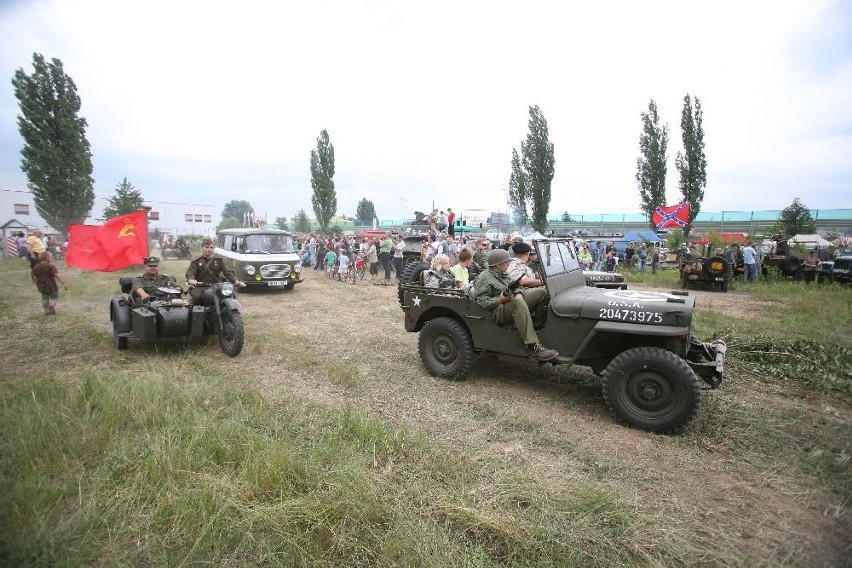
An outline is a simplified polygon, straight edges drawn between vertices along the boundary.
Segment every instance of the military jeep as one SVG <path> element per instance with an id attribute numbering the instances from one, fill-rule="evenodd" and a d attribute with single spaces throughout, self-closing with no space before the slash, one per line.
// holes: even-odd
<path id="1" fill-rule="evenodd" d="M 730 262 L 723 256 L 717 255 L 706 259 L 698 257 L 693 259 L 688 255 L 684 255 L 680 264 L 680 284 L 682 289 L 687 289 L 689 284 L 702 283 L 714 286 L 718 286 L 722 292 L 727 292 L 729 288 L 729 283 L 732 277 L 732 270 Z"/>
<path id="2" fill-rule="evenodd" d="M 703 343 L 692 337 L 691 329 L 695 298 L 686 292 L 674 291 L 669 293 L 608 289 L 586 286 L 576 251 L 569 239 L 546 239 L 532 242 L 541 260 L 543 276 L 550 298 L 546 321 L 535 329 L 542 344 L 559 352 L 559 356 L 543 364 L 572 364 L 588 366 L 594 373 L 603 377 L 603 396 L 608 406 L 624 424 L 654 432 L 675 432 L 686 426 L 700 409 L 702 388 L 717 388 L 721 385 L 726 347 L 723 342 Z M 449 379 L 463 379 L 471 372 L 476 353 L 491 353 L 529 361 L 529 354 L 516 329 L 496 325 L 489 312 L 475 302 L 469 290 L 428 288 L 407 269 L 398 288 L 406 332 L 419 332 L 418 348 L 420 359 L 431 375 Z"/>

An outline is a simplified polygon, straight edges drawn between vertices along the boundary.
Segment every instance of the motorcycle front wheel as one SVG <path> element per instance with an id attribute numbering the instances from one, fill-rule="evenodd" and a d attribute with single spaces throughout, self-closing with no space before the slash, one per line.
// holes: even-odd
<path id="1" fill-rule="evenodd" d="M 235 357 L 240 353 L 243 346 L 244 338 L 244 324 L 240 312 L 228 309 L 223 307 L 222 318 L 222 327 L 219 331 L 219 343 L 223 353 L 230 357 Z"/>

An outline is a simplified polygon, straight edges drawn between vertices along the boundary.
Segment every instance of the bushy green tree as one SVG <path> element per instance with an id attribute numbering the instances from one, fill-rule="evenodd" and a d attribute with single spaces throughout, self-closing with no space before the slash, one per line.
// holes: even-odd
<path id="1" fill-rule="evenodd" d="M 229 217 L 236 219 L 240 223 L 236 226 L 249 226 L 251 223 L 251 217 L 254 212 L 253 208 L 249 202 L 244 200 L 230 200 L 224 207 L 221 216 L 223 220 Z"/>
<path id="2" fill-rule="evenodd" d="M 778 231 L 792 237 L 798 234 L 810 234 L 815 233 L 815 222 L 807 206 L 803 203 L 797 196 L 790 205 L 781 211 L 779 216 Z"/>
<path id="3" fill-rule="evenodd" d="M 693 222 L 700 211 L 707 180 L 706 175 L 706 169 L 707 165 L 704 148 L 704 133 L 702 125 L 703 114 L 700 101 L 697 97 L 691 98 L 688 93 L 684 98 L 681 123 L 684 153 L 678 152 L 676 159 L 676 168 L 680 174 L 679 189 L 684 199 L 690 202 L 689 224 L 684 228 L 684 236 L 688 237 Z"/>
<path id="4" fill-rule="evenodd" d="M 283 230 L 289 230 L 287 218 L 284 216 L 280 217 L 277 217 L 274 222 L 278 229 Z"/>
<path id="5" fill-rule="evenodd" d="M 294 229 L 301 233 L 308 233 L 311 229 L 311 225 L 306 213 L 303 209 L 300 209 L 292 219 Z"/>
<path id="6" fill-rule="evenodd" d="M 311 185 L 313 190 L 312 201 L 313 209 L 321 229 L 325 232 L 331 219 L 335 215 L 337 207 L 337 201 L 333 177 L 335 173 L 334 147 L 330 142 L 327 130 L 322 130 L 317 140 L 317 148 L 311 151 L 310 159 Z"/>
<path id="7" fill-rule="evenodd" d="M 522 160 L 525 177 L 526 191 L 531 205 L 530 223 L 534 229 L 540 232 L 544 232 L 548 226 L 547 219 L 551 198 L 551 185 L 555 172 L 554 145 L 549 140 L 548 125 L 539 107 L 536 105 L 529 108 L 529 132 L 526 139 L 522 144 Z"/>
<path id="8" fill-rule="evenodd" d="M 373 220 L 377 218 L 374 205 L 372 201 L 362 198 L 359 202 L 356 208 L 356 219 L 364 223 L 372 223 Z"/>
<path id="9" fill-rule="evenodd" d="M 112 218 L 116 216 L 141 210 L 144 204 L 141 194 L 125 177 L 122 182 L 117 185 L 115 189 L 115 195 L 107 200 L 108 203 L 103 212 L 104 219 Z"/>
<path id="10" fill-rule="evenodd" d="M 223 217 L 217 227 L 217 231 L 225 229 L 235 228 L 242 227 L 241 222 L 237 218 L 233 217 Z"/>
<path id="11" fill-rule="evenodd" d="M 64 232 L 69 224 L 83 222 L 91 210 L 94 201 L 92 157 L 86 135 L 87 121 L 79 115 L 81 104 L 74 81 L 64 72 L 62 62 L 55 58 L 48 64 L 41 54 L 33 53 L 33 75 L 28 75 L 20 68 L 15 72 L 12 82 L 20 110 L 17 120 L 19 131 L 23 139 L 21 167 L 28 180 L 27 186 L 32 193 L 36 210 L 55 229 Z"/>
<path id="12" fill-rule="evenodd" d="M 656 229 L 653 219 L 653 214 L 657 206 L 665 205 L 665 199 L 667 164 L 668 125 L 660 125 L 656 102 L 651 98 L 648 107 L 648 112 L 641 113 L 643 128 L 639 143 L 641 156 L 637 159 L 637 166 L 636 179 L 640 195 L 640 208 L 646 216 L 649 225 L 652 230 Z"/>

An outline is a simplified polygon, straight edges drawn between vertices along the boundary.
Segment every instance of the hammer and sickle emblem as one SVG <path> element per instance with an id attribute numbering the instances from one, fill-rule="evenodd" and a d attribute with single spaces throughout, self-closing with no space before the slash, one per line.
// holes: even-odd
<path id="1" fill-rule="evenodd" d="M 118 238 L 122 238 L 127 237 L 135 238 L 134 228 L 135 227 L 128 217 L 124 219 L 125 225 L 121 229 L 118 234 Z"/>

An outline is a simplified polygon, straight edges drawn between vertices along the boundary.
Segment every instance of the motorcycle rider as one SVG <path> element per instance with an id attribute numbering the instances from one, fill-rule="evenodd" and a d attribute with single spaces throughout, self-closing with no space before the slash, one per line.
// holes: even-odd
<path id="1" fill-rule="evenodd" d="M 160 258 L 151 256 L 143 258 L 143 262 L 146 271 L 133 279 L 131 287 L 132 294 L 139 297 L 142 301 L 146 301 L 150 300 L 152 295 L 157 296 L 159 287 L 173 287 L 173 279 L 159 273 Z"/>
<path id="2" fill-rule="evenodd" d="M 240 287 L 246 287 L 245 283 L 237 279 L 234 271 L 226 267 L 223 258 L 214 254 L 214 244 L 212 238 L 202 238 L 201 243 L 202 255 L 191 260 L 186 273 L 187 282 L 192 286 L 190 293 L 195 303 L 201 299 L 204 289 L 196 285 L 200 283 L 215 283 L 226 280 Z"/>

